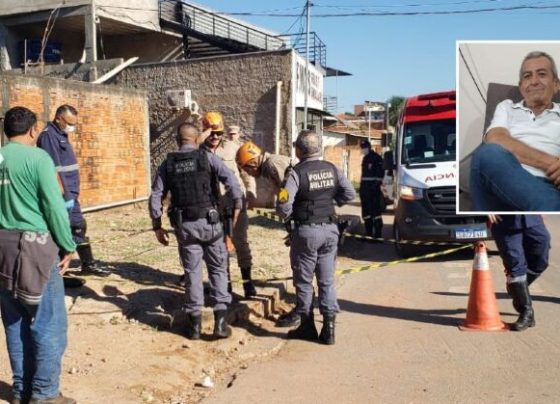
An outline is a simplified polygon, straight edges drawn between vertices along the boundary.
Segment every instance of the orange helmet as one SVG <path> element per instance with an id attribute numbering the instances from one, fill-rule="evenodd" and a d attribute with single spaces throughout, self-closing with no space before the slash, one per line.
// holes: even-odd
<path id="1" fill-rule="evenodd" d="M 219 132 L 224 132 L 224 122 L 222 114 L 218 112 L 207 112 L 204 117 L 202 121 L 203 126 L 203 130 L 208 130 L 210 127 L 212 131 Z"/>
<path id="2" fill-rule="evenodd" d="M 260 156 L 262 153 L 261 149 L 253 143 L 248 141 L 243 144 L 237 151 L 236 160 L 239 166 L 243 167 L 253 160 Z"/>

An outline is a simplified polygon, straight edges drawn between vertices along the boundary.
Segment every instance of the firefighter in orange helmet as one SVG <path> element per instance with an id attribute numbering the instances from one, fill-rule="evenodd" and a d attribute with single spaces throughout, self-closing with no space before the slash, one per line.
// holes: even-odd
<path id="1" fill-rule="evenodd" d="M 207 112 L 202 119 L 203 130 L 210 132 L 201 147 L 221 158 L 227 167 L 232 170 L 240 183 L 243 193 L 243 205 L 236 223 L 230 233 L 237 257 L 237 261 L 240 268 L 243 281 L 243 285 L 245 297 L 249 298 L 256 295 L 256 291 L 251 278 L 252 258 L 251 250 L 248 241 L 247 233 L 248 227 L 247 204 L 247 198 L 254 198 L 256 191 L 256 187 L 254 179 L 238 169 L 235 159 L 239 147 L 238 143 L 224 138 L 224 132 L 225 128 L 222 114 L 218 112 Z M 225 189 L 222 186 L 219 204 L 222 215 L 226 220 L 226 228 L 227 222 L 231 222 L 228 218 L 233 207 L 231 195 L 225 193 Z"/>

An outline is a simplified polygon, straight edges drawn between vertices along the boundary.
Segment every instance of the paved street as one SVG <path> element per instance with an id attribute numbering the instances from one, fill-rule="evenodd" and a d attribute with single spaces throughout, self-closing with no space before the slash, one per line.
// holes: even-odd
<path id="1" fill-rule="evenodd" d="M 551 216 L 545 219 L 553 238 L 550 266 L 546 274 L 532 286 L 537 326 L 524 332 L 486 333 L 460 332 L 457 327 L 458 320 L 465 318 L 472 263 L 472 259 L 464 256 L 455 258 L 408 264 L 348 276 L 340 281 L 339 300 L 342 311 L 337 319 L 337 344 L 330 347 L 299 341 L 289 341 L 277 356 L 265 362 L 250 365 L 246 370 L 237 369 L 217 387 L 215 393 L 204 403 L 354 403 L 383 402 L 402 403 L 425 402 L 545 403 L 558 402 L 560 395 L 560 337 L 557 330 L 560 326 L 559 268 L 560 216 Z M 492 253 L 490 259 L 502 320 L 511 323 L 516 317 L 506 294 L 500 258 Z M 395 259 L 394 254 L 386 251 L 391 246 L 370 246 Z"/>

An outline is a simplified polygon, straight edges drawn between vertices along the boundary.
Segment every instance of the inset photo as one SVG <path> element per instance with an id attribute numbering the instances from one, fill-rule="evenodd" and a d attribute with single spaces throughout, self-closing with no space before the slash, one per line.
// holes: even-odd
<path id="1" fill-rule="evenodd" d="M 457 124 L 459 171 L 459 179 L 457 189 L 457 213 L 560 213 L 560 83 L 557 66 L 560 61 L 560 41 L 457 41 Z"/>

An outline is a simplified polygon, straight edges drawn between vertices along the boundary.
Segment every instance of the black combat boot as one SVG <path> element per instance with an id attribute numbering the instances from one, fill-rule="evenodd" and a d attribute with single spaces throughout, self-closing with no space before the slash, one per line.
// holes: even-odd
<path id="1" fill-rule="evenodd" d="M 382 238 L 383 223 L 382 219 L 379 218 L 374 220 L 374 225 L 373 223 L 374 229 L 374 237 L 377 238 Z"/>
<path id="2" fill-rule="evenodd" d="M 99 263 L 94 260 L 91 246 L 88 242 L 87 244 L 79 244 L 76 250 L 81 261 L 81 270 L 80 274 L 85 275 L 90 274 L 104 277 L 110 275 L 111 272 L 106 268 L 99 265 Z"/>
<path id="3" fill-rule="evenodd" d="M 508 285 L 513 301 L 514 307 L 519 308 L 519 317 L 515 323 L 511 324 L 510 329 L 514 331 L 522 331 L 530 327 L 535 326 L 534 312 L 532 307 L 532 303 L 528 288 L 527 281 L 515 282 Z"/>
<path id="4" fill-rule="evenodd" d="M 300 325 L 301 321 L 301 317 L 297 310 L 295 306 L 291 311 L 280 316 L 276 322 L 276 327 L 297 327 Z"/>
<path id="5" fill-rule="evenodd" d="M 318 341 L 318 332 L 315 325 L 313 313 L 312 311 L 310 314 L 300 314 L 301 320 L 301 324 L 296 328 L 287 332 L 287 339 L 297 339 L 311 341 Z"/>
<path id="6" fill-rule="evenodd" d="M 227 320 L 226 318 L 227 314 L 227 310 L 219 310 L 214 312 L 214 320 L 215 318 L 213 336 L 217 339 L 222 339 L 227 338 L 231 336 L 232 332 L 231 328 L 227 324 Z"/>
<path id="7" fill-rule="evenodd" d="M 365 232 L 365 236 L 370 237 L 374 236 L 373 235 L 373 219 L 371 218 L 366 218 L 368 219 L 364 219 Z"/>
<path id="8" fill-rule="evenodd" d="M 251 267 L 240 268 L 243 281 L 243 286 L 245 298 L 249 299 L 250 298 L 256 296 L 257 293 L 251 278 Z"/>
<path id="9" fill-rule="evenodd" d="M 522 307 L 520 307 L 516 301 L 517 300 L 512 299 L 512 303 L 514 308 L 516 311 L 516 312 L 520 313 L 522 309 Z M 513 297 L 513 295 L 511 291 L 510 283 L 506 283 L 506 290 L 509 296 L 512 297 Z"/>
<path id="10" fill-rule="evenodd" d="M 335 321 L 336 317 L 334 313 L 324 313 L 323 316 L 323 324 L 319 338 L 320 342 L 326 345 L 335 345 Z"/>
<path id="11" fill-rule="evenodd" d="M 536 275 L 528 273 L 527 276 L 527 285 L 530 286 L 539 276 L 540 275 Z"/>
<path id="12" fill-rule="evenodd" d="M 201 323 L 202 321 L 201 314 L 197 314 L 187 313 L 185 333 L 187 338 L 191 340 L 196 340 L 200 339 L 201 335 Z"/>

